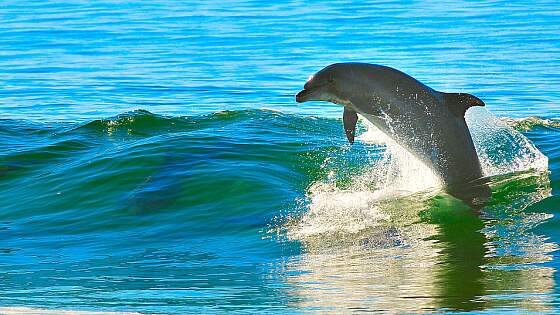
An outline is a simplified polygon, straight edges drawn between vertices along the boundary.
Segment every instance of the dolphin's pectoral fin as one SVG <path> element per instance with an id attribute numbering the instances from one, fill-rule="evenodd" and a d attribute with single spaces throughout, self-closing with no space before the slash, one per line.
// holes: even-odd
<path id="1" fill-rule="evenodd" d="M 465 93 L 443 93 L 444 97 L 445 103 L 452 112 L 459 117 L 464 117 L 465 113 L 467 109 L 473 106 L 485 106 L 484 102 L 475 96 Z"/>
<path id="2" fill-rule="evenodd" d="M 353 110 L 347 107 L 344 107 L 343 121 L 344 125 L 344 130 L 347 138 L 350 144 L 353 144 L 354 141 L 356 124 L 358 119 L 357 113 Z"/>

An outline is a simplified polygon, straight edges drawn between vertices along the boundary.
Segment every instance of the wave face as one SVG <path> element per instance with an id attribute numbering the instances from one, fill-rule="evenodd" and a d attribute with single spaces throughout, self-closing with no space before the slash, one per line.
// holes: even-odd
<path id="1" fill-rule="evenodd" d="M 404 310 L 448 308 L 459 309 L 503 308 L 525 303 L 527 309 L 548 309 L 546 298 L 554 286 L 550 262 L 557 247 L 554 239 L 543 235 L 556 222 L 550 209 L 559 203 L 550 193 L 558 187 L 559 156 L 549 153 L 549 161 L 518 129 L 542 146 L 552 145 L 560 130 L 544 120 L 531 122 L 498 120 L 483 110 L 468 119 L 486 174 L 490 176 L 494 196 L 479 216 L 473 215 L 462 203 L 442 192 L 432 172 L 368 123 L 361 122 L 359 139 L 352 148 L 346 144 L 340 119 L 306 117 L 265 110 L 225 111 L 190 117 L 166 117 L 139 110 L 108 119 L 79 123 L 37 123 L 21 120 L 0 120 L 0 239 L 0 287 L 4 306 L 155 313 L 176 313 L 244 310 L 273 312 L 300 309 L 342 311 L 349 307 Z M 389 287 L 406 282 L 409 288 L 393 296 Z M 473 279 L 458 285 L 465 272 Z M 406 295 L 422 295 L 420 304 Z M 514 286 L 502 288 L 506 277 Z M 372 302 L 368 296 L 378 296 L 380 303 Z"/>

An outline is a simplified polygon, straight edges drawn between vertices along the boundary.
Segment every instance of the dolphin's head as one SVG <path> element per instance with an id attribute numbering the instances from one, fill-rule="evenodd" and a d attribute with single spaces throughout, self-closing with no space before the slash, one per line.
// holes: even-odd
<path id="1" fill-rule="evenodd" d="M 343 105 L 349 105 L 350 103 L 349 96 L 353 88 L 354 81 L 353 78 L 352 64 L 339 63 L 330 65 L 321 70 L 309 78 L 309 79 L 305 84 L 303 90 L 296 95 L 296 101 L 300 103 L 310 101 L 325 101 Z"/>

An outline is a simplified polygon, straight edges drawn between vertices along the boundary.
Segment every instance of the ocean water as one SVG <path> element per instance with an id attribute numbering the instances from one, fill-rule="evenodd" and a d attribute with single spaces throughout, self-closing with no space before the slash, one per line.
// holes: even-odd
<path id="1" fill-rule="evenodd" d="M 77 314 L 314 313 L 388 312 L 560 313 L 560 252 L 560 71 L 560 3 L 553 1 L 490 1 L 480 2 L 418 1 L 363 3 L 355 1 L 184 1 L 5 1 L 0 9 L 0 314 Z M 430 170 L 368 123 L 360 119 L 357 142 L 349 147 L 343 132 L 340 106 L 326 103 L 296 104 L 294 97 L 310 75 L 332 62 L 368 62 L 396 67 L 439 91 L 472 93 L 485 101 L 487 107 L 468 110 L 466 118 L 494 196 L 478 214 L 443 192 Z"/>

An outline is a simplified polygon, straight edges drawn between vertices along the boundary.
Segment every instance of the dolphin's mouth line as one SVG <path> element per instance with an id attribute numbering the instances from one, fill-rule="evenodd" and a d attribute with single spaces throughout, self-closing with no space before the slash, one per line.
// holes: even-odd
<path id="1" fill-rule="evenodd" d="M 309 95 L 313 90 L 309 89 L 303 89 L 303 90 L 299 92 L 296 96 L 296 102 L 301 103 L 306 101 L 305 97 Z"/>
<path id="2" fill-rule="evenodd" d="M 310 94 L 319 90 L 324 87 L 326 87 L 332 85 L 332 82 L 329 82 L 324 84 L 316 86 L 312 88 L 305 88 L 301 91 L 296 95 L 296 102 L 300 103 L 303 102 L 307 101 L 306 97 L 310 95 Z"/>

